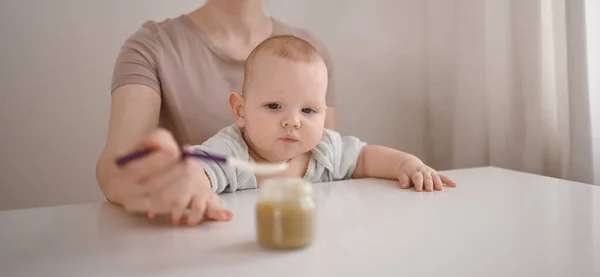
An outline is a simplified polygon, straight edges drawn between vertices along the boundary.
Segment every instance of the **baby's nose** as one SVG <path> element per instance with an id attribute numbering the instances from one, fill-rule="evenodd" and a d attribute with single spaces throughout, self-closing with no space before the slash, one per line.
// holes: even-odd
<path id="1" fill-rule="evenodd" d="M 282 121 L 282 127 L 288 127 L 299 128 L 300 126 L 300 121 L 298 116 L 291 116 Z"/>

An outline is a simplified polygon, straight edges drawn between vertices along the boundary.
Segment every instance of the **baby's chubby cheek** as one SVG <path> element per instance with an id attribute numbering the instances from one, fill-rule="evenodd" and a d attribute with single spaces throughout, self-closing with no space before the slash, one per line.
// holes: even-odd
<path id="1" fill-rule="evenodd" d="M 313 132 L 308 136 L 303 139 L 302 144 L 303 148 L 306 148 L 307 151 L 312 149 L 317 146 L 317 145 L 320 141 L 322 136 L 322 132 Z"/>

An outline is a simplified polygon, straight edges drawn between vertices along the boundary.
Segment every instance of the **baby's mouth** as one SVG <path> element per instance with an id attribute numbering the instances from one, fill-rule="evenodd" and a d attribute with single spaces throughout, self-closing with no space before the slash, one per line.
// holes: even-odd
<path id="1" fill-rule="evenodd" d="M 287 136 L 280 139 L 283 141 L 289 143 L 293 143 L 298 141 L 299 140 L 295 137 L 291 136 Z"/>

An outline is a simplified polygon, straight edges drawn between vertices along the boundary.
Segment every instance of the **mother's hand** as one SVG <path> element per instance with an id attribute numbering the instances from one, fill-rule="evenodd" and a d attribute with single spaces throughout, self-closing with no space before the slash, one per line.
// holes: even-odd
<path id="1" fill-rule="evenodd" d="M 174 224 L 179 224 L 188 209 L 187 221 L 188 225 L 196 225 L 204 219 L 223 221 L 231 219 L 233 213 L 221 207 L 218 196 L 213 190 L 209 180 L 200 164 L 193 159 L 181 159 L 181 150 L 173 137 L 168 131 L 160 129 L 151 134 L 136 150 L 149 148 L 153 150 L 150 154 L 126 164 L 109 180 L 107 195 L 109 199 L 118 199 L 128 212 L 140 212 L 147 213 L 151 218 L 158 214 L 171 214 Z"/>

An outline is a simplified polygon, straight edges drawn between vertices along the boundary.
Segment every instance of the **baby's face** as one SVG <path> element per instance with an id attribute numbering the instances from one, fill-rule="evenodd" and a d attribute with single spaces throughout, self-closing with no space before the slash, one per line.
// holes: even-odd
<path id="1" fill-rule="evenodd" d="M 257 60 L 253 66 L 253 72 L 244 97 L 244 121 L 242 125 L 245 129 L 247 142 L 254 152 L 263 158 L 272 161 L 286 161 L 294 157 L 312 150 L 319 142 L 323 133 L 326 111 L 326 96 L 328 77 L 326 65 L 320 59 L 309 63 L 290 60 L 270 55 L 265 55 Z"/>

